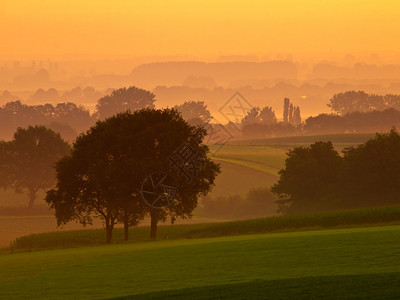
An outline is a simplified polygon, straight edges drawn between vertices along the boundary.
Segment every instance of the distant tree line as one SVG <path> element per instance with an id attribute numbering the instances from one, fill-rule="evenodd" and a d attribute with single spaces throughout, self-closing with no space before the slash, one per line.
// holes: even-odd
<path id="1" fill-rule="evenodd" d="M 94 118 L 87 109 L 82 106 L 79 106 L 73 103 L 60 103 L 55 106 L 51 104 L 37 105 L 29 105 L 23 104 L 19 101 L 6 103 L 3 107 L 0 107 L 0 135 L 4 137 L 9 138 L 18 127 L 27 127 L 31 125 L 45 125 L 56 130 L 61 132 L 67 138 L 71 138 L 90 127 L 94 122 Z"/>
<path id="2" fill-rule="evenodd" d="M 385 110 L 390 108 L 394 108 L 400 111 L 400 95 L 387 94 L 385 95 L 368 94 L 363 91 L 348 91 L 336 94 L 330 99 L 330 103 L 328 105 L 335 114 L 343 115 L 354 112 L 361 112 L 380 111 Z"/>
<path id="3" fill-rule="evenodd" d="M 272 109 L 272 107 L 267 106 L 261 109 L 258 107 L 251 109 L 248 113 L 246 117 L 244 117 L 241 123 L 241 131 L 243 137 L 249 137 L 258 138 L 267 137 L 286 136 L 302 134 L 302 126 L 301 115 L 299 106 L 295 106 L 291 103 L 289 98 L 285 98 L 283 106 L 283 121 L 278 123 L 275 113 Z"/>
<path id="4" fill-rule="evenodd" d="M 372 139 L 361 145 L 344 149 L 342 156 L 335 150 L 331 142 L 317 142 L 308 147 L 296 147 L 288 152 L 288 156 L 285 163 L 285 167 L 279 172 L 280 179 L 270 190 L 278 196 L 279 209 L 283 213 L 297 213 L 378 206 L 400 204 L 400 134 L 393 128 L 390 132 L 383 134 L 378 134 Z"/>
<path id="5" fill-rule="evenodd" d="M 347 133 L 368 133 L 380 131 L 387 131 L 394 126 L 398 127 L 400 124 L 400 111 L 392 108 L 381 111 L 376 111 L 360 112 L 358 111 L 342 115 L 334 114 L 321 114 L 317 116 L 307 118 L 304 124 L 303 129 L 304 133 L 309 134 Z"/>
<path id="6" fill-rule="evenodd" d="M 253 107 L 241 121 L 237 124 L 217 125 L 225 127 L 227 131 L 232 131 L 230 127 L 240 128 L 242 137 L 261 138 L 269 137 L 335 133 L 375 132 L 388 130 L 393 126 L 399 126 L 399 112 L 396 108 L 400 108 L 400 95 L 394 95 L 377 96 L 360 91 L 350 91 L 336 94 L 332 98 L 329 105 L 336 114 L 322 114 L 308 118 L 302 123 L 300 107 L 292 104 L 288 98 L 283 99 L 283 109 L 282 122 L 278 120 L 271 106 L 259 107 Z M 114 90 L 109 94 L 99 99 L 96 107 L 96 111 L 92 113 L 82 106 L 69 102 L 54 105 L 50 104 L 30 105 L 22 104 L 19 100 L 6 103 L 0 109 L 0 134 L 3 138 L 10 139 L 17 128 L 32 125 L 44 125 L 61 134 L 64 139 L 71 141 L 80 133 L 85 131 L 98 120 L 103 120 L 108 117 L 127 110 L 133 111 L 145 108 L 154 108 L 156 99 L 154 93 L 132 86 Z M 207 124 L 215 128 L 213 118 L 204 101 L 187 101 L 174 107 L 182 114 L 183 118 L 192 125 Z M 80 94 L 82 90 L 70 92 Z"/>
<path id="7" fill-rule="evenodd" d="M 117 113 L 129 110 L 133 111 L 144 108 L 154 108 L 155 95 L 145 90 L 134 87 L 116 89 L 110 94 L 99 99 L 94 113 L 90 113 L 88 109 L 82 106 L 70 102 L 60 103 L 56 105 L 49 104 L 31 105 L 23 104 L 18 100 L 7 103 L 0 108 L 0 136 L 9 140 L 18 126 L 24 128 L 31 125 L 43 125 L 58 132 L 66 139 L 72 141 L 78 134 L 87 130 L 99 119 L 104 119 Z M 79 89 L 78 91 L 71 91 L 72 94 L 83 92 Z M 83 90 L 88 92 L 87 88 Z"/>

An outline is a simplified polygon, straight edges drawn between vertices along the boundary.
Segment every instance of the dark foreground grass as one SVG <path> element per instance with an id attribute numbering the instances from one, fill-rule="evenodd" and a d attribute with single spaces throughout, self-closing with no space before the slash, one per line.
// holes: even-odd
<path id="1" fill-rule="evenodd" d="M 158 232 L 158 240 L 168 240 L 201 238 L 229 236 L 289 231 L 314 230 L 324 228 L 340 228 L 394 224 L 400 223 L 400 206 L 373 208 L 344 211 L 319 213 L 274 217 L 221 223 L 188 225 L 180 225 L 160 226 Z M 85 246 L 92 246 L 104 244 L 105 236 L 105 230 L 80 230 L 76 231 L 56 232 L 34 234 L 17 238 L 12 244 L 11 248 L 3 251 L 9 252 L 30 251 L 44 249 L 52 249 L 67 248 Z M 149 227 L 139 227 L 130 229 L 130 237 L 129 242 L 140 242 L 149 241 L 149 237 L 150 231 Z M 119 228 L 114 230 L 114 235 L 113 239 L 114 243 L 122 243 L 123 239 L 123 230 Z"/>
<path id="2" fill-rule="evenodd" d="M 271 299 L 304 299 L 313 294 L 317 299 L 336 298 L 343 295 L 345 300 L 359 294 L 361 299 L 388 299 L 398 293 L 399 286 L 398 282 L 400 261 L 400 226 L 342 229 L 212 238 L 124 244 L 0 255 L 0 299 L 106 299 L 133 295 L 141 299 L 164 298 L 164 294 L 171 298 L 201 298 L 206 299 L 213 295 L 220 297 L 216 299 L 254 298 L 265 293 L 271 293 Z"/>
<path id="3" fill-rule="evenodd" d="M 113 300 L 158 299 L 190 299 L 192 300 L 215 299 L 302 299 L 306 300 L 315 299 L 399 299 L 400 291 L 400 273 L 389 273 L 385 274 L 377 274 L 337 276 L 326 276 L 264 281 L 260 280 L 251 282 L 232 284 L 208 286 L 176 290 L 127 296 L 123 297 L 113 298 Z"/>

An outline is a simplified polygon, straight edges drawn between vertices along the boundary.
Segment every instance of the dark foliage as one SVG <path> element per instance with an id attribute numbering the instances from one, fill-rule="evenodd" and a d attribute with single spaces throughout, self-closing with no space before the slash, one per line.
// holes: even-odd
<path id="1" fill-rule="evenodd" d="M 279 197 L 278 201 L 281 211 L 286 213 L 319 211 L 335 209 L 354 208 L 400 204 L 400 134 L 393 128 L 388 134 L 376 134 L 375 138 L 359 146 L 345 149 L 342 157 L 334 150 L 331 143 L 317 142 L 308 147 L 298 147 L 289 151 L 285 164 L 285 168 L 280 171 L 280 179 L 270 190 Z"/>
<path id="2" fill-rule="evenodd" d="M 382 111 L 356 112 L 349 113 L 342 116 L 334 114 L 321 114 L 315 117 L 310 117 L 305 121 L 304 130 L 307 134 L 318 134 L 341 133 L 348 133 L 352 132 L 363 133 L 367 133 L 381 131 L 387 131 L 394 126 L 400 126 L 400 112 L 395 109 L 391 108 Z"/>
<path id="3" fill-rule="evenodd" d="M 146 90 L 132 86 L 128 88 L 125 87 L 118 89 L 112 91 L 111 95 L 104 96 L 98 100 L 98 104 L 96 106 L 98 117 L 99 119 L 103 119 L 128 110 L 133 111 L 141 109 L 150 108 L 154 108 L 155 95 L 150 92 Z"/>
<path id="4" fill-rule="evenodd" d="M 358 111 L 359 112 L 366 112 L 376 110 L 381 111 L 390 108 L 400 109 L 400 95 L 387 94 L 385 95 L 368 94 L 362 91 L 349 91 L 341 93 L 335 94 L 330 100 L 328 107 L 330 107 L 332 111 L 338 114 L 342 115 Z"/>
<path id="5" fill-rule="evenodd" d="M 189 102 L 184 102 L 183 104 L 175 106 L 174 108 L 182 114 L 183 119 L 187 121 L 190 124 L 194 126 L 208 123 L 212 118 L 210 111 L 207 109 L 207 105 L 205 105 L 204 101 L 187 101 Z"/>
<path id="6" fill-rule="evenodd" d="M 173 220 L 177 217 L 190 217 L 193 210 L 197 205 L 198 196 L 207 194 L 214 184 L 214 180 L 219 171 L 219 166 L 207 158 L 208 147 L 200 143 L 195 147 L 206 164 L 189 183 L 170 164 L 169 158 L 196 130 L 200 139 L 204 138 L 205 130 L 191 126 L 184 120 L 176 110 L 168 109 L 163 110 L 145 109 L 137 111 L 121 113 L 103 121 L 99 121 L 85 134 L 80 135 L 74 143 L 71 155 L 64 158 L 57 165 L 57 174 L 58 182 L 56 188 L 48 192 L 46 200 L 51 206 L 55 208 L 58 224 L 64 224 L 72 220 L 77 220 L 83 224 L 91 223 L 94 218 L 101 218 L 105 224 L 107 235 L 106 239 L 107 243 L 111 242 L 113 226 L 119 222 L 124 224 L 126 231 L 130 225 L 135 225 L 142 220 L 145 214 L 150 214 L 152 221 L 152 232 L 155 236 L 158 222 L 165 221 L 168 215 Z M 150 173 L 160 171 L 173 175 L 177 184 L 178 196 L 171 206 L 160 209 L 150 209 L 141 198 L 140 192 L 143 181 Z"/>
<path id="7" fill-rule="evenodd" d="M 24 127 L 36 125 L 49 125 L 55 123 L 57 123 L 65 127 L 66 126 L 70 127 L 75 132 L 79 133 L 89 128 L 93 124 L 94 120 L 89 111 L 86 109 L 73 103 L 60 103 L 55 106 L 51 104 L 37 105 L 29 105 L 23 104 L 19 101 L 6 103 L 4 106 L 0 107 L 0 135 L 4 138 L 11 138 L 13 134 L 18 127 Z M 69 136 L 65 138 L 71 139 L 71 130 Z"/>
<path id="8" fill-rule="evenodd" d="M 0 142 L 0 186 L 13 188 L 18 192 L 25 192 L 29 197 L 29 202 L 28 207 L 32 209 L 38 190 L 52 188 L 56 182 L 54 167 L 55 163 L 62 157 L 68 154 L 70 149 L 69 144 L 62 139 L 60 135 L 47 128 L 40 126 L 29 126 L 27 129 L 19 128 L 14 135 L 14 139 L 9 142 Z"/>

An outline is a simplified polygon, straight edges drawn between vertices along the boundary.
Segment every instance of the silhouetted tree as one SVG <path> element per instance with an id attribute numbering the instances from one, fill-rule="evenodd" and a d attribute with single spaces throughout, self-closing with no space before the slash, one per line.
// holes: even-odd
<path id="1" fill-rule="evenodd" d="M 252 109 L 248 111 L 247 115 L 241 120 L 241 126 L 244 127 L 253 124 L 258 124 L 259 118 L 260 108 L 258 107 L 253 107 Z"/>
<path id="2" fill-rule="evenodd" d="M 18 128 L 13 140 L 9 142 L 5 142 L 1 143 L 0 176 L 1 181 L 5 182 L 5 186 L 14 188 L 18 192 L 26 192 L 29 197 L 29 209 L 33 206 L 37 193 L 41 189 L 47 189 L 51 187 L 56 183 L 56 179 L 54 169 L 54 164 L 62 157 L 69 153 L 70 148 L 68 143 L 63 140 L 60 135 L 42 126 L 30 126 L 26 129 Z"/>
<path id="3" fill-rule="evenodd" d="M 205 105 L 204 101 L 188 101 L 180 105 L 176 105 L 174 108 L 179 111 L 182 115 L 183 119 L 187 121 L 190 124 L 195 126 L 208 123 L 211 119 L 212 118 L 211 114 L 207 108 L 207 105 Z"/>
<path id="4" fill-rule="evenodd" d="M 205 130 L 197 129 L 185 122 L 177 111 L 169 109 L 162 110 L 146 109 L 132 112 L 125 112 L 98 122 L 85 134 L 80 135 L 75 141 L 71 155 L 61 160 L 57 165 L 57 176 L 58 182 L 56 188 L 48 192 L 46 200 L 51 206 L 55 208 L 58 225 L 63 224 L 75 219 L 84 224 L 91 223 L 94 218 L 100 218 L 104 221 L 106 229 L 106 242 L 111 243 L 112 231 L 116 222 L 124 223 L 126 239 L 128 227 L 140 221 L 145 213 L 150 213 L 152 220 L 152 238 L 155 235 L 158 221 L 164 221 L 167 215 L 173 217 L 190 217 L 191 212 L 197 206 L 197 199 L 201 194 L 205 194 L 210 190 L 219 171 L 219 167 L 207 158 L 208 148 L 200 143 L 195 149 L 206 164 L 188 184 L 179 171 L 171 165 L 169 159 L 173 154 L 196 130 L 200 130 L 200 138 L 204 138 Z M 175 176 L 178 193 L 178 198 L 169 206 L 156 211 L 146 206 L 143 200 L 139 197 L 142 184 L 147 176 L 156 171 L 164 172 Z"/>
<path id="5" fill-rule="evenodd" d="M 71 142 L 77 137 L 78 133 L 69 125 L 65 123 L 53 122 L 48 125 L 45 126 L 55 132 L 60 134 L 62 138 L 68 142 Z"/>
<path id="6" fill-rule="evenodd" d="M 359 146 L 345 149 L 344 154 L 344 160 L 340 184 L 337 188 L 338 192 L 338 199 L 342 199 L 342 206 L 348 208 L 398 204 L 400 197 L 400 136 L 396 130 L 392 129 L 389 133 L 381 134 L 377 133 L 374 138 Z"/>
<path id="7" fill-rule="evenodd" d="M 370 105 L 368 94 L 362 91 L 347 91 L 347 92 L 335 94 L 330 100 L 328 107 L 330 107 L 332 111 L 338 114 L 342 115 L 356 111 L 364 112 L 375 109 Z"/>
<path id="8" fill-rule="evenodd" d="M 274 124 L 278 121 L 277 120 L 275 113 L 272 109 L 272 107 L 267 106 L 263 108 L 262 108 L 259 114 L 260 123 L 266 125 Z"/>
<path id="9" fill-rule="evenodd" d="M 331 142 L 317 142 L 308 147 L 296 147 L 287 153 L 288 156 L 286 160 L 284 169 L 279 171 L 280 179 L 270 190 L 279 197 L 278 203 L 280 211 L 285 213 L 302 212 L 326 209 L 333 206 L 332 193 L 337 184 L 342 160 L 338 153 L 335 151 Z"/>
<path id="10" fill-rule="evenodd" d="M 301 119 L 300 108 L 301 107 L 297 106 L 295 108 L 294 106 L 293 120 L 292 124 L 297 127 L 301 125 Z"/>
<path id="11" fill-rule="evenodd" d="M 268 125 L 275 124 L 277 121 L 275 114 L 271 107 L 267 106 L 261 109 L 258 107 L 253 107 L 244 118 L 243 118 L 241 123 L 242 127 L 254 124 Z"/>
<path id="12" fill-rule="evenodd" d="M 0 107 L 0 133 L 5 137 L 11 137 L 15 130 L 19 127 L 26 127 L 32 125 L 37 125 L 50 124 L 54 122 L 59 123 L 67 124 L 79 133 L 89 128 L 93 123 L 94 118 L 93 117 L 88 110 L 81 106 L 78 106 L 73 103 L 58 103 L 55 107 L 51 104 L 33 105 L 32 106 L 23 104 L 19 101 L 6 103 L 3 107 Z"/>
<path id="13" fill-rule="evenodd" d="M 317 116 L 308 118 L 305 122 L 304 131 L 309 134 L 345 133 L 351 132 L 368 133 L 379 131 L 385 131 L 390 130 L 391 127 L 400 125 L 400 112 L 392 108 L 383 111 L 357 112 L 353 112 L 342 116 L 334 114 L 321 114 Z"/>
<path id="14" fill-rule="evenodd" d="M 58 103 L 54 109 L 53 116 L 53 120 L 60 123 L 65 123 L 69 125 L 79 133 L 80 133 L 88 129 L 93 125 L 94 121 L 93 117 L 88 109 L 83 107 L 84 106 L 74 104 L 74 103 L 67 102 L 65 103 Z"/>
<path id="15" fill-rule="evenodd" d="M 111 95 L 104 96 L 98 100 L 96 107 L 99 119 L 103 119 L 124 111 L 129 110 L 133 111 L 146 108 L 154 108 L 155 95 L 148 91 L 132 86 L 128 88 L 122 88 L 112 91 Z"/>
<path id="16" fill-rule="evenodd" d="M 290 102 L 289 98 L 284 98 L 283 115 L 283 121 L 284 123 L 288 123 L 289 121 L 289 108 Z"/>
<path id="17" fill-rule="evenodd" d="M 294 108 L 292 103 L 290 103 L 289 108 L 289 117 L 288 115 L 289 123 L 292 124 L 293 124 L 293 114 Z"/>

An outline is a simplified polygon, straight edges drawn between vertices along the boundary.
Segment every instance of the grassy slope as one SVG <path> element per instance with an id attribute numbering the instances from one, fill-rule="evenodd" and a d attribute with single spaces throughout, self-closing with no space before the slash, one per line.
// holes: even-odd
<path id="1" fill-rule="evenodd" d="M 235 140 L 221 148 L 216 154 L 214 158 L 216 160 L 229 162 L 257 170 L 277 177 L 277 172 L 284 166 L 284 162 L 286 158 L 286 152 L 296 146 L 308 146 L 316 141 L 331 141 L 339 152 L 346 147 L 361 144 L 374 136 L 374 134 L 333 134 L 329 135 L 303 136 L 284 137 L 263 139 Z"/>
<path id="2" fill-rule="evenodd" d="M 326 276 L 316 277 L 318 276 L 291 279 L 269 280 L 259 280 L 241 283 L 221 285 L 215 285 L 157 292 L 119 297 L 112 299 L 139 299 L 143 300 L 150 299 L 190 299 L 194 300 L 199 299 L 283 299 L 358 299 L 362 300 L 369 299 L 397 299 L 400 292 L 400 273 L 384 273 L 382 274 L 350 275 Z"/>
<path id="3" fill-rule="evenodd" d="M 210 195 L 214 197 L 233 195 L 245 195 L 250 189 L 271 186 L 278 180 L 277 171 L 284 166 L 285 152 L 290 148 L 299 143 L 305 144 L 309 144 L 317 140 L 324 140 L 329 139 L 337 143 L 349 143 L 354 144 L 361 143 L 373 135 L 329 135 L 327 136 L 299 137 L 292 137 L 260 140 L 234 141 L 220 150 L 214 158 L 217 162 L 221 163 L 222 169 L 222 173 L 217 178 L 215 187 Z M 23 219 L 19 218 L 5 218 L 0 216 L 0 247 L 4 247 L 17 237 L 32 233 L 56 230 L 54 218 L 46 216 L 34 218 L 28 217 Z M 10 190 L 4 191 L 0 189 L 0 215 L 23 215 L 26 211 L 27 199 L 26 195 L 20 194 L 16 194 Z M 46 214 L 47 205 L 43 201 L 44 194 L 42 191 L 37 200 L 38 209 L 37 214 Z M 68 224 L 65 229 L 79 229 L 80 225 Z M 18 213 L 14 212 L 18 209 Z"/>
<path id="4" fill-rule="evenodd" d="M 205 297 L 211 293 L 218 293 L 223 298 L 231 298 L 235 295 L 250 296 L 258 292 L 263 286 L 266 295 L 307 295 L 311 290 L 320 295 L 331 296 L 340 292 L 343 296 L 357 287 L 360 298 L 376 295 L 386 299 L 399 293 L 399 286 L 392 283 L 399 278 L 400 241 L 400 226 L 316 231 L 185 240 L 117 245 L 24 253 L 0 256 L 0 298 L 34 298 L 63 299 L 70 298 L 91 299 L 108 298 L 170 290 L 166 295 L 180 294 L 183 298 L 182 292 Z M 277 291 L 276 282 L 284 288 Z M 342 283 L 346 278 L 353 278 L 350 282 Z M 163 297 L 164 293 L 159 293 L 152 296 Z M 387 288 L 380 293 L 376 293 L 378 289 Z M 313 286 L 316 282 L 322 285 Z M 190 289 L 182 291 L 172 290 Z"/>
<path id="5" fill-rule="evenodd" d="M 268 233 L 275 232 L 329 228 L 346 228 L 350 227 L 398 224 L 400 220 L 400 206 L 372 208 L 345 211 L 318 213 L 298 215 L 273 217 L 220 223 L 160 226 L 158 232 L 158 240 L 188 239 L 218 237 Z M 44 249 L 53 249 L 100 245 L 104 243 L 105 237 L 105 230 L 80 230 L 78 231 L 52 232 L 29 235 L 17 239 L 13 244 L 12 251 L 28 251 Z M 129 242 L 138 242 L 149 241 L 149 227 L 138 227 L 130 229 L 130 238 Z M 115 229 L 113 235 L 113 241 L 121 243 L 123 239 L 123 229 Z M 3 253 L 9 253 L 11 249 L 4 249 Z"/>
<path id="6" fill-rule="evenodd" d="M 235 162 L 218 160 L 216 157 L 215 161 L 221 165 L 222 172 L 216 179 L 215 186 L 210 194 L 213 197 L 233 195 L 245 195 L 250 190 L 254 188 L 265 187 L 271 186 L 277 181 L 278 177 L 274 175 L 255 169 L 251 167 L 242 165 Z"/>

